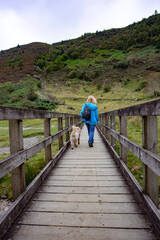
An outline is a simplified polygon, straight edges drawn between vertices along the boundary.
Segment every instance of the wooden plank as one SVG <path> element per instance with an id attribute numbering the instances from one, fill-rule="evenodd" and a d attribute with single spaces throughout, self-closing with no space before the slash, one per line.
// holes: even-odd
<path id="1" fill-rule="evenodd" d="M 93 180 L 94 182 L 95 178 L 95 176 L 82 176 L 76 175 L 72 176 L 68 175 L 70 176 L 56 175 L 58 176 L 54 175 L 49 175 L 47 179 L 51 179 L 57 181 L 55 180 L 64 181 L 71 180 L 69 181 L 73 180 L 75 181 L 79 180 L 84 181 L 89 181 L 87 180 L 91 181 Z M 105 176 L 98 175 L 97 177 L 96 175 L 97 179 L 97 180 L 104 181 L 112 180 L 114 181 L 119 180 L 123 180 L 123 177 L 120 175 L 107 175 L 109 176 L 103 175 Z"/>
<path id="2" fill-rule="evenodd" d="M 52 135 L 51 132 L 51 119 L 44 119 L 44 137 L 46 138 Z M 52 144 L 51 144 L 46 147 L 45 148 L 45 157 L 46 165 L 52 158 Z"/>
<path id="3" fill-rule="evenodd" d="M 45 201 L 60 202 L 58 201 L 65 202 L 88 202 L 86 203 L 94 202 L 125 202 L 123 203 L 132 202 L 137 202 L 137 201 L 134 195 L 126 194 L 113 194 L 115 195 L 109 194 L 97 194 L 97 193 L 90 195 L 92 194 L 63 194 L 65 193 L 60 194 L 54 193 L 55 194 L 50 193 L 42 192 L 41 193 L 37 193 L 33 196 L 32 200 L 35 201 Z"/>
<path id="4" fill-rule="evenodd" d="M 23 130 L 22 121 L 20 120 L 10 120 L 9 123 L 9 129 L 10 147 L 10 154 L 13 154 L 19 151 L 23 150 Z M 13 200 L 16 200 L 19 195 L 24 191 L 26 187 L 25 174 L 25 167 L 23 162 L 21 165 L 14 169 L 12 169 L 12 186 Z M 3 169 L 2 170 L 3 172 Z"/>
<path id="5" fill-rule="evenodd" d="M 0 106 L 0 120 L 10 120 L 31 119 L 53 118 L 66 117 L 71 117 L 75 116 L 79 117 L 80 115 L 67 114 L 63 113 L 52 112 L 40 110 L 30 109 L 26 109 L 10 107 Z"/>
<path id="6" fill-rule="evenodd" d="M 42 201 L 30 201 L 28 205 L 26 206 L 25 211 L 36 212 L 59 212 L 64 213 L 62 212 L 77 213 L 90 213 L 115 214 L 122 214 L 126 213 L 129 214 L 134 213 L 132 214 L 142 213 L 142 210 L 138 207 L 137 203 L 117 203 L 119 202 L 113 203 L 103 203 L 99 201 L 98 203 L 94 203 L 92 202 L 88 203 L 82 202 L 56 202 L 52 203 L 54 202 Z"/>
<path id="7" fill-rule="evenodd" d="M 82 213 L 84 214 L 64 213 L 57 213 L 51 212 L 53 213 L 45 212 L 24 212 L 21 216 L 17 221 L 18 224 L 23 224 L 51 226 L 60 226 L 85 227 L 89 227 L 120 228 L 130 229 L 134 228 L 139 229 L 149 229 L 150 227 L 150 223 L 147 218 L 142 214 L 90 214 Z"/>
<path id="8" fill-rule="evenodd" d="M 55 193 L 78 193 L 80 194 L 89 193 L 93 194 L 92 193 L 96 194 L 95 193 L 116 194 L 118 193 L 123 194 L 130 193 L 130 191 L 128 187 L 71 187 L 73 186 L 69 187 L 63 186 L 64 187 L 57 186 L 59 187 L 53 186 L 41 186 L 38 190 L 38 192 L 45 192 L 50 193 L 48 192 Z"/>
<path id="9" fill-rule="evenodd" d="M 126 188 L 127 184 L 125 181 L 99 181 L 95 180 L 89 181 L 90 180 L 84 181 L 73 181 L 75 180 L 70 181 L 66 180 L 67 181 L 62 181 L 46 180 L 43 185 L 46 186 L 81 186 L 79 187 L 83 186 L 87 187 L 98 186 L 108 186 L 106 187 L 110 186 L 111 187 L 116 186 L 121 187 L 125 186 Z"/>
<path id="10" fill-rule="evenodd" d="M 113 111 L 108 112 L 101 114 L 98 115 L 102 116 L 100 115 L 109 116 L 155 116 L 160 115 L 160 99 L 156 100 L 154 100 L 146 103 L 138 104 L 140 105 L 136 105 L 129 107 L 125 107 L 127 108 L 120 109 Z"/>
<path id="11" fill-rule="evenodd" d="M 2 238 L 6 232 L 11 226 L 17 217 L 23 209 L 27 203 L 31 198 L 40 185 L 44 180 L 53 167 L 55 163 L 61 156 L 67 147 L 68 145 L 68 143 L 66 143 L 64 147 L 54 156 L 53 161 L 50 161 L 37 176 L 26 189 L 16 200 L 11 206 L 5 213 L 4 215 L 0 216 L 0 238 Z"/>
<path id="12" fill-rule="evenodd" d="M 85 239 L 100 240 L 112 239 L 121 240 L 136 240 L 158 240 L 152 232 L 147 229 L 124 229 L 102 228 L 94 228 L 80 227 L 82 228 L 76 227 L 48 226 L 28 225 L 14 225 L 11 229 L 11 234 L 7 236 L 6 240 L 7 239 L 22 240 L 34 239 L 35 240 L 39 240 L 43 239 L 48 240 L 52 240 L 54 235 L 54 240 L 64 239 L 67 240 L 76 239 L 87 240 Z"/>

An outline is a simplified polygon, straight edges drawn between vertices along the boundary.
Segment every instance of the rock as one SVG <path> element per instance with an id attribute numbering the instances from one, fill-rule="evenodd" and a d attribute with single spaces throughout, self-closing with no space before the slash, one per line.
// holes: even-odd
<path id="1" fill-rule="evenodd" d="M 142 168 L 139 166 L 134 166 L 131 170 L 131 172 L 137 171 L 138 170 Z"/>

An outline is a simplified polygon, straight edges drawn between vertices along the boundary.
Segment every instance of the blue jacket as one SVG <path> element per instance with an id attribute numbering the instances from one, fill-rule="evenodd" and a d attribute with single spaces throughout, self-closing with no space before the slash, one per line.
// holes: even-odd
<path id="1" fill-rule="evenodd" d="M 88 121 L 83 118 L 82 117 L 84 110 L 86 105 L 84 104 L 81 111 L 81 118 L 83 122 L 88 123 L 91 125 L 97 125 L 98 121 L 98 108 L 95 104 L 91 103 L 87 103 L 87 106 L 90 108 L 91 112 L 91 117 L 89 121 L 88 119 Z"/>

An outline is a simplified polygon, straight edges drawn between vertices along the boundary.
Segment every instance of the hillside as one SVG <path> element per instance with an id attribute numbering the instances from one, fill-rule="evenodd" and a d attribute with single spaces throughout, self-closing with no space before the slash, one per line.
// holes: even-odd
<path id="1" fill-rule="evenodd" d="M 114 29 L 93 33 L 86 33 L 79 38 L 52 44 L 38 43 L 33 43 L 26 45 L 16 47 L 0 53 L 0 92 L 6 90 L 6 97 L 0 97 L 0 104 L 2 105 L 30 107 L 42 109 L 44 105 L 52 103 L 59 104 L 57 110 L 70 111 L 79 111 L 82 103 L 88 94 L 94 94 L 99 100 L 100 110 L 126 106 L 156 98 L 160 97 L 160 14 L 157 14 L 141 21 L 120 29 Z M 48 103 L 41 100 L 39 99 L 45 99 Z M 15 88 L 12 86 L 15 82 Z"/>

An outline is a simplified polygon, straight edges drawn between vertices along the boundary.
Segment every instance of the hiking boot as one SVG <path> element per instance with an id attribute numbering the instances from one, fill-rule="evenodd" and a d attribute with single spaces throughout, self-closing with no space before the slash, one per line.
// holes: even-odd
<path id="1" fill-rule="evenodd" d="M 89 143 L 89 147 L 93 147 L 93 143 Z"/>

